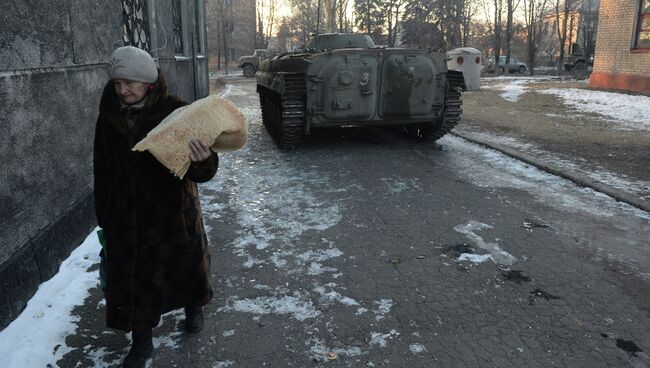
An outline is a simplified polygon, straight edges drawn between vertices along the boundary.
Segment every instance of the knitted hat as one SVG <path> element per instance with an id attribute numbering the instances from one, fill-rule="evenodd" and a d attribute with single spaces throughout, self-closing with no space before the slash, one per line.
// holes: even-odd
<path id="1" fill-rule="evenodd" d="M 109 75 L 111 79 L 124 79 L 146 83 L 155 83 L 158 78 L 158 73 L 156 65 L 153 59 L 148 52 L 133 46 L 122 46 L 113 51 L 111 58 L 109 69 Z"/>

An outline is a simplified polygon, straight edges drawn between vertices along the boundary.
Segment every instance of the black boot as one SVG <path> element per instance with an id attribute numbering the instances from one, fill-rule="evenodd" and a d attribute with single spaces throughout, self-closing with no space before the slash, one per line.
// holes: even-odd
<path id="1" fill-rule="evenodd" d="M 194 333 L 198 332 L 202 330 L 204 326 L 204 316 L 203 312 L 202 307 L 185 307 L 185 329 L 187 332 Z"/>
<path id="2" fill-rule="evenodd" d="M 144 368 L 148 360 L 152 358 L 153 353 L 152 332 L 151 328 L 144 330 L 134 330 L 132 333 L 132 344 L 129 352 L 123 362 L 122 368 Z"/>

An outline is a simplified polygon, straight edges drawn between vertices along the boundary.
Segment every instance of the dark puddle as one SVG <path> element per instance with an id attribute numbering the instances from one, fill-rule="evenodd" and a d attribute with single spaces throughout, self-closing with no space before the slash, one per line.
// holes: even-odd
<path id="1" fill-rule="evenodd" d="M 443 249 L 443 252 L 448 255 L 454 258 L 458 258 L 461 254 L 465 253 L 470 254 L 476 254 L 476 249 L 470 246 L 466 243 L 460 243 L 453 246 L 450 246 Z"/>
<path id="2" fill-rule="evenodd" d="M 634 355 L 639 352 L 643 352 L 643 350 L 639 348 L 640 347 L 633 342 L 633 341 L 621 339 L 622 338 L 618 338 L 617 340 L 616 338 L 616 346 L 621 349 L 633 355 Z"/>
<path id="3" fill-rule="evenodd" d="M 538 288 L 530 292 L 531 296 L 529 298 L 529 305 L 533 305 L 536 298 L 542 298 L 548 301 L 549 300 L 556 300 L 561 298 L 559 297 L 558 297 L 542 290 Z"/>
<path id="4" fill-rule="evenodd" d="M 523 282 L 530 282 L 531 278 L 525 275 L 524 275 L 522 271 L 514 270 L 509 270 L 505 271 L 502 271 L 502 275 L 506 280 L 514 282 L 518 284 L 520 284 Z"/>
<path id="5" fill-rule="evenodd" d="M 616 338 L 615 342 L 617 347 L 633 356 L 635 356 L 639 353 L 644 351 L 634 342 L 620 338 Z M 604 333 L 599 334 L 606 339 L 613 338 L 616 336 L 610 336 L 610 334 Z"/>
<path id="6" fill-rule="evenodd" d="M 525 219 L 522 225 L 522 227 L 527 229 L 540 228 L 546 228 L 550 227 L 547 224 L 540 220 L 530 219 Z"/>

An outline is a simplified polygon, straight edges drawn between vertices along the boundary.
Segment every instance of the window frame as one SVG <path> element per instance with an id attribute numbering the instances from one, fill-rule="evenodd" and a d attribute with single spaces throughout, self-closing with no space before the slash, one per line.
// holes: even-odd
<path id="1" fill-rule="evenodd" d="M 198 56 L 202 56 L 206 54 L 206 48 L 205 19 L 205 4 L 204 0 L 195 0 L 194 3 L 196 20 L 195 29 L 197 33 L 195 36 L 195 40 L 197 47 L 196 52 Z"/>
<path id="2" fill-rule="evenodd" d="M 650 19 L 650 8 L 648 12 L 643 12 L 643 3 L 650 0 L 639 0 L 637 3 L 637 8 L 635 14 L 634 31 L 632 40 L 631 51 L 636 52 L 650 52 L 650 46 L 645 46 L 641 47 L 637 44 L 639 44 L 639 39 L 641 32 L 650 32 L 650 28 L 642 28 L 643 23 L 643 19 Z"/>
<path id="3" fill-rule="evenodd" d="M 149 52 L 154 49 L 152 42 L 153 39 L 151 29 L 152 20 L 151 15 L 151 7 L 148 0 L 136 0 L 128 4 L 123 0 L 119 2 L 122 10 L 122 27 L 123 31 L 122 38 L 124 45 L 129 45 L 137 47 Z M 136 13 L 129 13 L 131 18 L 131 25 L 130 34 L 127 24 L 127 20 L 129 17 L 125 10 L 125 5 L 133 5 L 130 9 L 132 11 L 134 10 L 133 6 L 137 3 L 144 8 L 142 13 L 142 17 L 141 21 L 144 23 L 144 27 L 136 29 L 138 18 Z M 133 42 L 133 29 L 144 32 L 146 39 L 143 43 L 141 35 L 138 36 L 139 43 Z"/>
<path id="4" fill-rule="evenodd" d="M 180 52 L 176 50 L 175 43 L 174 46 L 174 52 L 176 60 L 182 60 L 186 59 L 188 54 L 191 49 L 188 44 L 189 40 L 188 31 L 187 6 L 186 1 L 181 0 L 174 0 L 171 2 L 171 6 L 176 7 L 176 2 L 178 2 L 180 6 L 178 10 L 180 12 L 178 15 L 180 18 L 180 35 L 181 46 L 182 50 Z M 172 8 L 172 12 L 174 11 Z"/>

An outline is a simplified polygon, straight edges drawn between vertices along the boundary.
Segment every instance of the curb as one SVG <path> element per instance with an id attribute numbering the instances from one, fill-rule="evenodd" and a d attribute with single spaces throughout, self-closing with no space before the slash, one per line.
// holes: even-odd
<path id="1" fill-rule="evenodd" d="M 483 139 L 452 131 L 451 134 L 469 141 L 476 144 L 498 151 L 511 157 L 536 167 L 544 171 L 571 181 L 580 186 L 590 188 L 594 190 L 605 194 L 620 202 L 622 202 L 647 212 L 650 212 L 650 202 L 641 199 L 631 194 L 622 191 L 583 175 L 568 172 L 560 167 L 546 163 L 529 154 L 517 151 L 509 147 Z"/>

